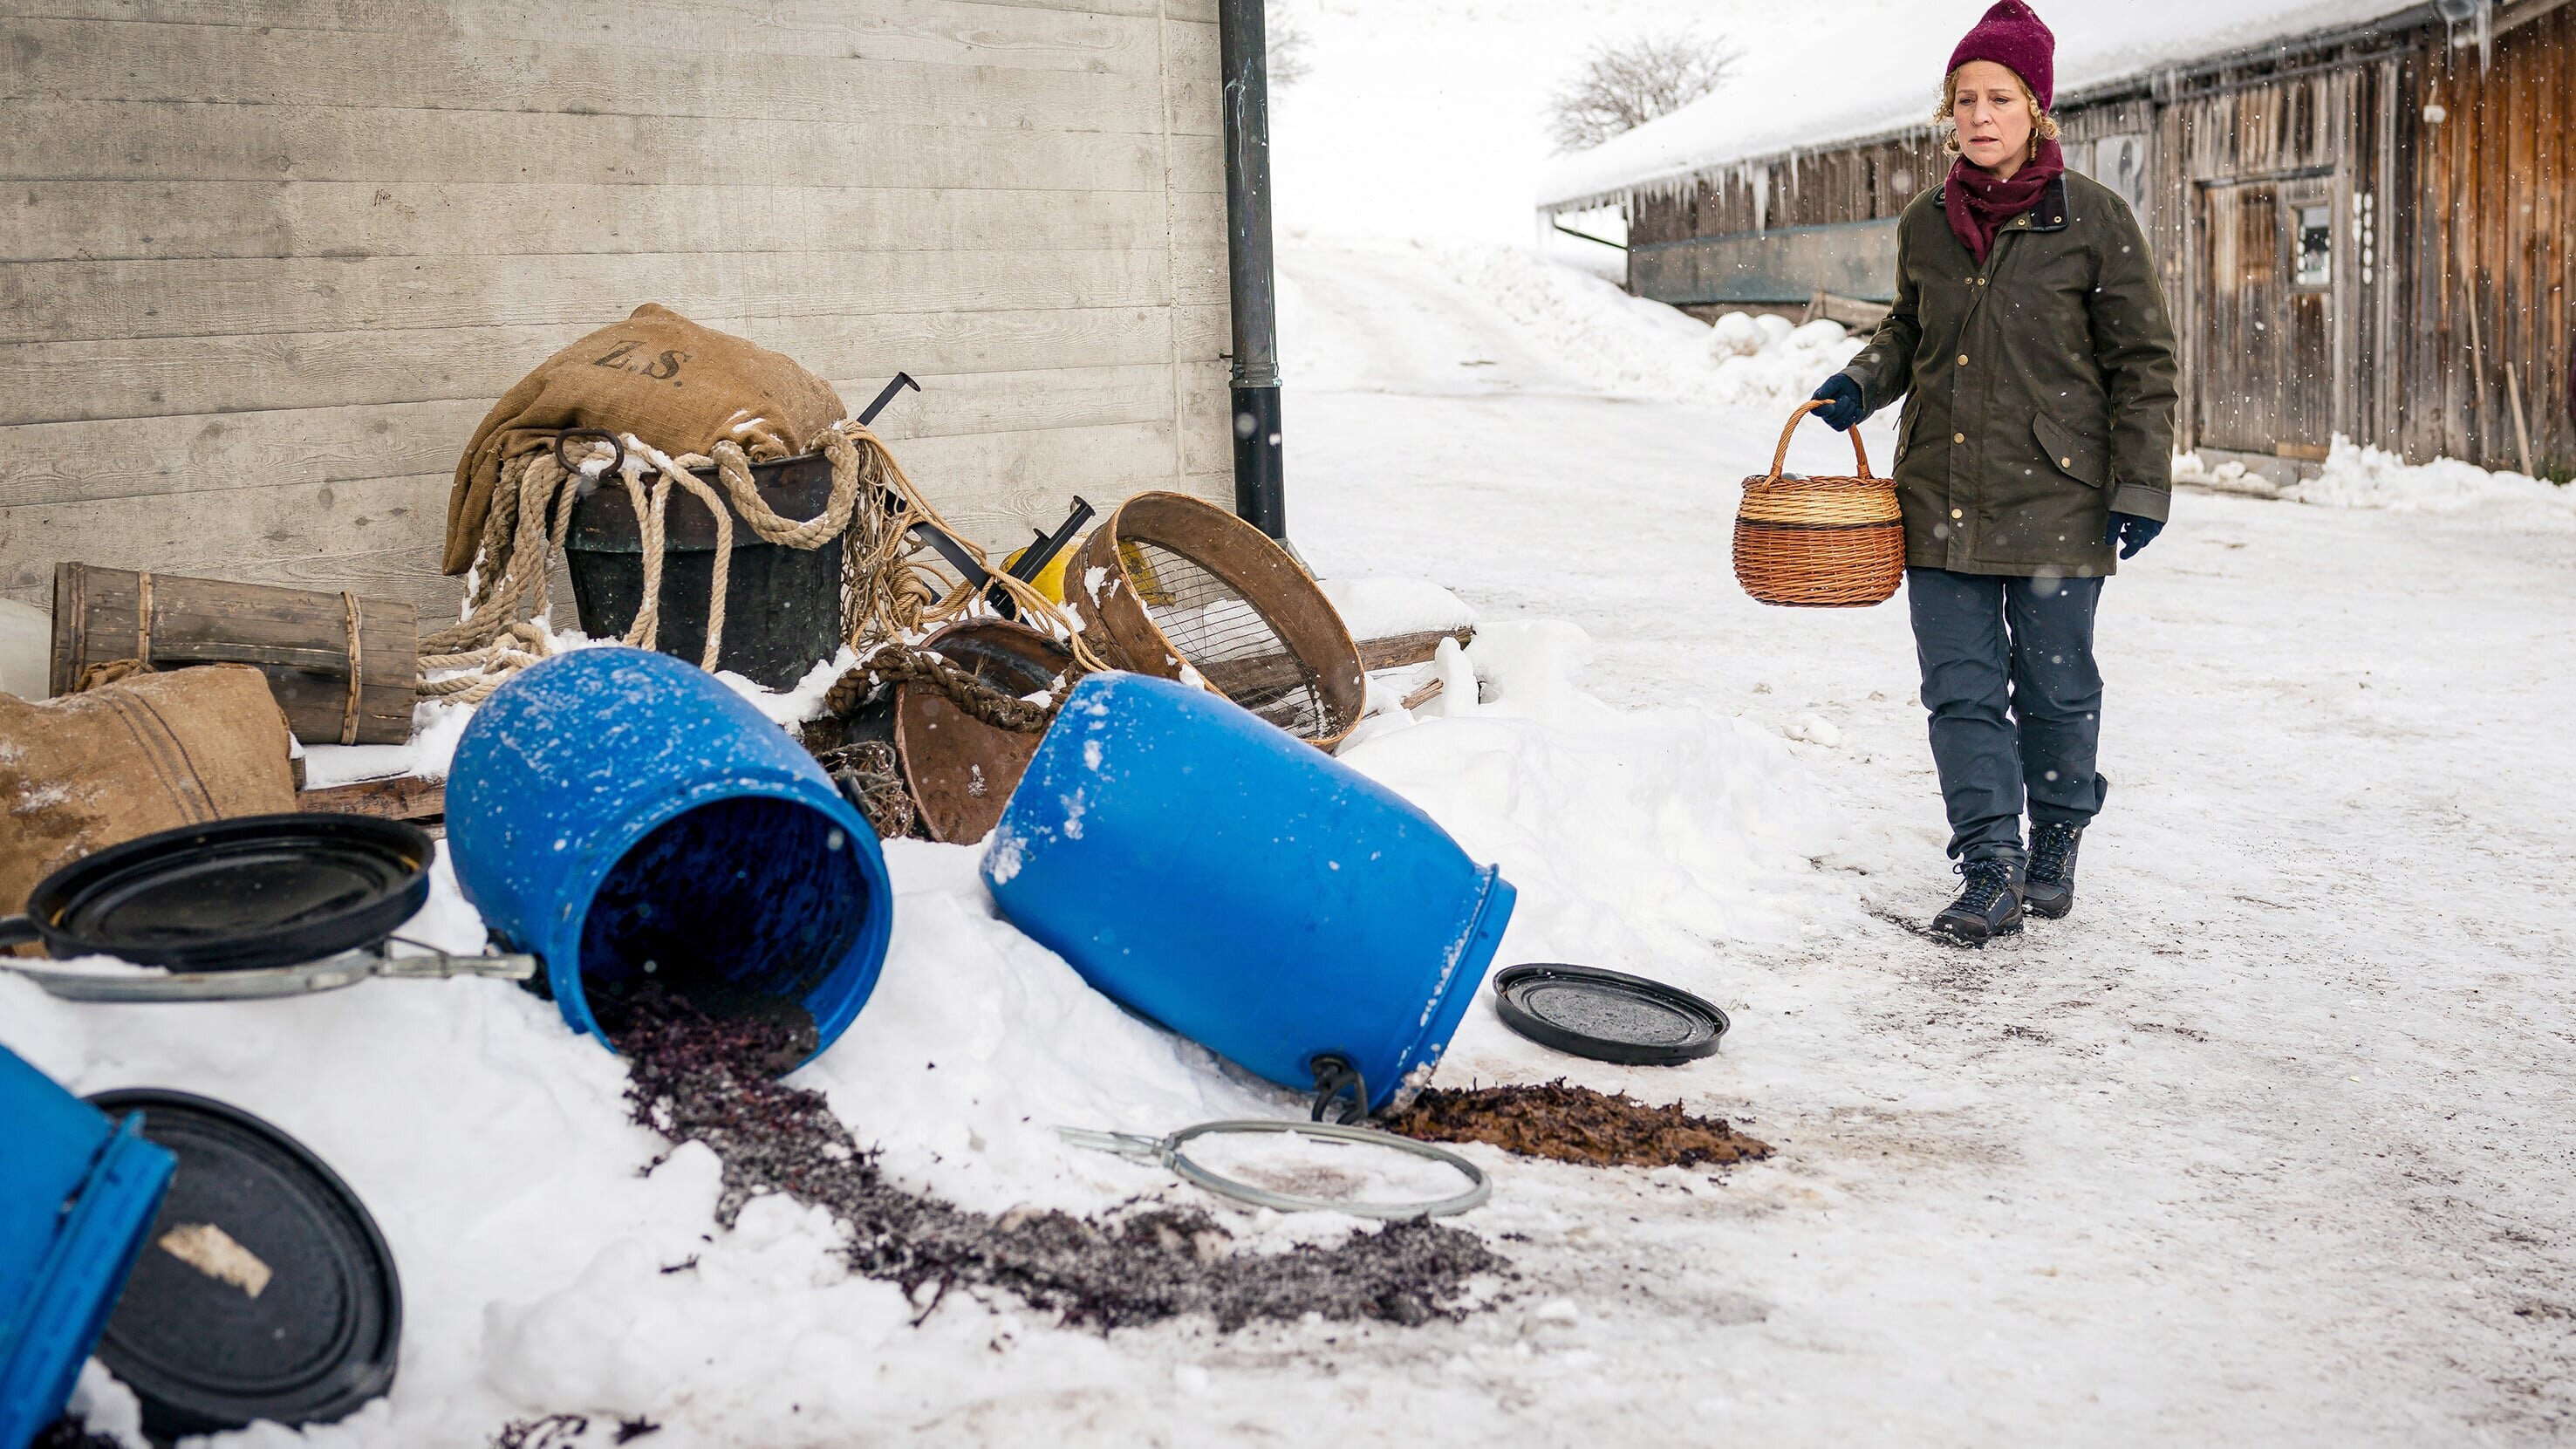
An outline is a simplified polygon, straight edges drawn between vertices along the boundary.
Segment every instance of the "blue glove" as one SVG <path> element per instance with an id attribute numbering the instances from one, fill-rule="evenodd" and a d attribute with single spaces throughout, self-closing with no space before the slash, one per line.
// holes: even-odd
<path id="1" fill-rule="evenodd" d="M 2109 515 L 2105 541 L 2106 545 L 2120 545 L 2119 557 L 2125 559 L 2133 557 L 2157 538 L 2165 526 L 2164 522 L 2126 513 L 2113 512 Z"/>
<path id="2" fill-rule="evenodd" d="M 1848 430 L 1868 416 L 1859 384 L 1846 375 L 1837 373 L 1825 381 L 1811 397 L 1826 404 L 1813 414 L 1838 431 Z"/>

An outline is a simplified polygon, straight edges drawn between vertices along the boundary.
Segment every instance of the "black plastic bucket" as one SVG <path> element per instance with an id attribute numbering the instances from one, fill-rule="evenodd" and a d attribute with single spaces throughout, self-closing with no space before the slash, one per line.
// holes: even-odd
<path id="1" fill-rule="evenodd" d="M 809 551 L 767 543 L 726 502 L 733 517 L 733 545 L 726 591 L 726 622 L 717 664 L 770 688 L 785 689 L 840 647 L 842 544 L 837 538 Z M 612 480 L 575 505 L 565 548 L 581 629 L 592 638 L 618 638 L 631 627 L 643 597 L 644 562 L 640 529 L 626 491 Z M 704 654 L 716 536 L 715 520 L 700 499 L 676 488 L 666 507 L 657 650 L 696 665 Z M 831 492 L 831 464 L 817 453 L 752 465 L 754 484 L 774 514 L 800 521 L 822 513 Z M 724 496 L 712 469 L 698 474 Z"/>

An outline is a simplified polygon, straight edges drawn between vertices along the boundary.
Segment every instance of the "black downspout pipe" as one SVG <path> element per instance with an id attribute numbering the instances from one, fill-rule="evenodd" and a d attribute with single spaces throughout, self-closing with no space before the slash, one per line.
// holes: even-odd
<path id="1" fill-rule="evenodd" d="M 1224 87 L 1224 126 L 1232 339 L 1231 382 L 1237 514 L 1276 540 L 1286 538 L 1279 376 L 1275 329 L 1264 0 L 1219 0 L 1219 24 Z"/>

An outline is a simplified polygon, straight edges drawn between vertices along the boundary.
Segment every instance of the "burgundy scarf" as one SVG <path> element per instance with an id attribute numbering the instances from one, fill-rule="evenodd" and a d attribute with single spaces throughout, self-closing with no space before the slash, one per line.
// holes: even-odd
<path id="1" fill-rule="evenodd" d="M 2035 156 L 2008 179 L 1999 180 L 1962 157 L 1956 161 L 1947 179 L 1944 207 L 1949 226 L 1981 268 L 2002 225 L 2034 207 L 2049 183 L 2065 173 L 2062 151 L 2056 140 L 2042 141 Z"/>

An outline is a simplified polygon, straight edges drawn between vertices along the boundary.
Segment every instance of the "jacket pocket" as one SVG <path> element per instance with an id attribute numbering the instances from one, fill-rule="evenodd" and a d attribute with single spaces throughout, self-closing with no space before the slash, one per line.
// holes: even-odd
<path id="1" fill-rule="evenodd" d="M 2043 413 L 2033 416 L 2032 431 L 2048 462 L 2067 476 L 2095 488 L 2107 487 L 2109 479 L 2108 448 L 2104 442 L 2083 436 Z"/>

